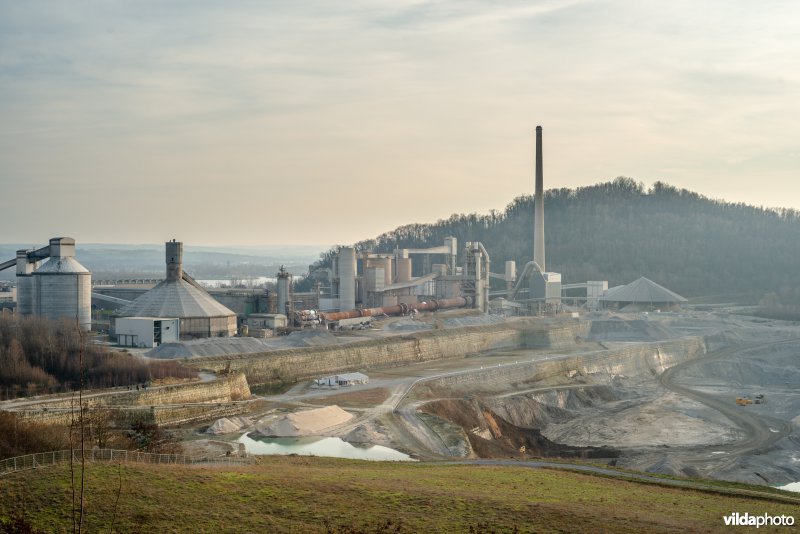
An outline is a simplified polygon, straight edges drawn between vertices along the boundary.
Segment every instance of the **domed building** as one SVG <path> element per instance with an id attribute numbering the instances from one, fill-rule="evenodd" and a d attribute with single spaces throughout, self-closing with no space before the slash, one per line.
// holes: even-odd
<path id="1" fill-rule="evenodd" d="M 172 241 L 166 243 L 166 279 L 118 311 L 116 317 L 180 318 L 180 339 L 235 336 L 237 327 L 237 317 L 235 313 L 217 301 L 201 286 L 182 271 L 182 242 Z"/>

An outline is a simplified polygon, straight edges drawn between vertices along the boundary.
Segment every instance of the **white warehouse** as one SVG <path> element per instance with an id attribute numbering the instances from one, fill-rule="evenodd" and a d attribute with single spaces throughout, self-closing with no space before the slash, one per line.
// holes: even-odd
<path id="1" fill-rule="evenodd" d="M 115 330 L 117 337 L 118 345 L 127 347 L 146 348 L 156 347 L 163 343 L 178 342 L 180 334 L 180 318 L 134 317 L 118 317 L 115 323 Z"/>

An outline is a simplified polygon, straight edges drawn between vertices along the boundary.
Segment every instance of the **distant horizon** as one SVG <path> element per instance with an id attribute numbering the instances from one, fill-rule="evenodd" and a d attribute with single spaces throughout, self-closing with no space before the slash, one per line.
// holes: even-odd
<path id="1" fill-rule="evenodd" d="M 105 246 L 120 247 L 154 247 L 160 249 L 168 241 L 175 239 L 182 242 L 187 249 L 227 249 L 250 250 L 255 251 L 273 249 L 314 249 L 323 252 L 337 246 L 349 246 L 365 240 L 373 239 L 384 233 L 393 231 L 397 228 L 410 224 L 433 224 L 440 220 L 445 220 L 451 216 L 456 215 L 474 213 L 482 215 L 495 211 L 503 212 L 515 199 L 525 196 L 532 196 L 533 191 L 529 193 L 521 193 L 512 198 L 501 207 L 492 207 L 479 211 L 454 211 L 434 219 L 423 221 L 409 221 L 388 229 L 350 241 L 339 241 L 331 244 L 313 243 L 229 243 L 221 244 L 196 242 L 183 239 L 175 232 L 173 236 L 160 241 L 153 241 L 149 242 L 141 241 L 132 242 L 124 241 L 84 241 L 74 235 L 61 234 L 55 235 L 30 243 L 21 240 L 0 242 L 0 246 L 20 246 L 24 248 L 46 246 L 49 239 L 55 237 L 70 237 L 75 239 L 77 248 L 90 246 L 95 247 Z M 777 211 L 789 209 L 800 209 L 787 206 L 769 206 L 759 205 L 744 201 L 739 201 L 707 195 L 699 191 L 688 188 L 682 188 L 663 180 L 659 180 L 649 183 L 626 176 L 638 184 L 642 184 L 647 192 L 658 182 L 695 193 L 710 200 L 733 204 L 742 202 L 746 205 L 756 208 Z M 620 176 L 614 178 L 580 186 L 567 188 L 571 190 L 595 186 L 612 181 Z M 548 191 L 561 188 L 550 187 L 544 191 Z"/>

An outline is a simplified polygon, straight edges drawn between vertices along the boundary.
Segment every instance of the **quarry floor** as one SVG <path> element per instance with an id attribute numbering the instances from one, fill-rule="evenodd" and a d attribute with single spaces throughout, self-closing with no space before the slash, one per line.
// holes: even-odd
<path id="1" fill-rule="evenodd" d="M 318 433 L 356 443 L 386 445 L 421 459 L 579 457 L 640 471 L 773 485 L 800 481 L 800 325 L 727 313 L 690 311 L 672 313 L 628 314 L 609 313 L 593 314 L 590 335 L 569 347 L 553 349 L 517 349 L 369 371 L 369 384 L 336 389 L 316 388 L 306 381 L 282 394 L 262 396 L 266 407 L 230 434 L 211 436 L 200 434 L 205 427 L 196 427 L 184 434 L 190 450 L 235 450 L 237 438 L 292 411 L 336 405 L 355 415 L 351 420 Z M 538 381 L 480 380 L 495 368 L 524 368 L 601 351 L 635 347 L 647 351 L 658 343 L 698 337 L 704 339 L 703 353 L 674 365 L 664 372 L 647 372 L 622 366 L 611 372 L 568 373 Z M 766 403 L 738 406 L 735 397 L 764 395 Z M 468 376 L 476 378 L 448 386 L 445 378 Z M 407 321 L 403 328 L 414 329 Z"/>

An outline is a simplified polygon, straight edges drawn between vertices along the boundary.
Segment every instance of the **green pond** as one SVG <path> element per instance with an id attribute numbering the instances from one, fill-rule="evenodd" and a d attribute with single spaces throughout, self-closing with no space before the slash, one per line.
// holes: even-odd
<path id="1" fill-rule="evenodd" d="M 313 456 L 347 458 L 352 459 L 382 461 L 416 461 L 408 455 L 390 448 L 378 445 L 355 445 L 334 437 L 264 438 L 252 438 L 245 434 L 237 441 L 244 444 L 247 453 L 257 455 L 289 455 L 293 454 Z"/>

